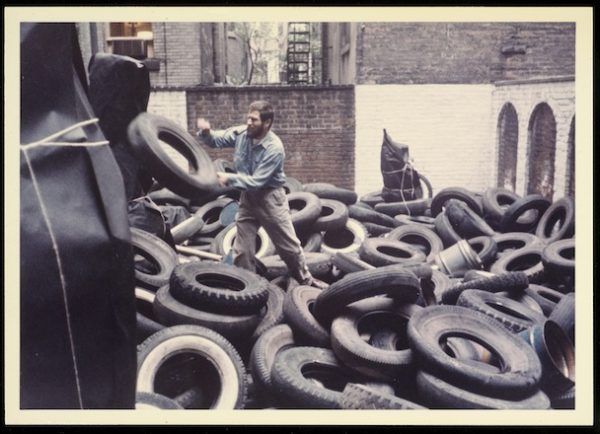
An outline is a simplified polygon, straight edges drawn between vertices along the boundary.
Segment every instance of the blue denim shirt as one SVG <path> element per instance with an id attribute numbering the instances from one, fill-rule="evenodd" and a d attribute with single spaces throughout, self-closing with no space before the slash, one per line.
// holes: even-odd
<path id="1" fill-rule="evenodd" d="M 283 170 L 285 157 L 284 147 L 279 137 L 271 131 L 255 145 L 247 135 L 245 124 L 220 131 L 211 131 L 210 136 L 203 136 L 200 131 L 197 136 L 210 147 L 217 148 L 234 147 L 234 164 L 237 174 L 228 174 L 228 185 L 243 190 L 257 190 L 263 188 L 274 188 L 281 187 L 287 179 Z"/>

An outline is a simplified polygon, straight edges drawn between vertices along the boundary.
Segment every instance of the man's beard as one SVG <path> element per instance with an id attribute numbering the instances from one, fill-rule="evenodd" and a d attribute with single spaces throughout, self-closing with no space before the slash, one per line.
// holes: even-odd
<path id="1" fill-rule="evenodd" d="M 247 127 L 247 136 L 251 138 L 256 138 L 261 137 L 264 135 L 265 131 L 265 127 L 266 126 L 262 125 L 260 127 L 256 127 L 252 128 L 251 127 Z"/>

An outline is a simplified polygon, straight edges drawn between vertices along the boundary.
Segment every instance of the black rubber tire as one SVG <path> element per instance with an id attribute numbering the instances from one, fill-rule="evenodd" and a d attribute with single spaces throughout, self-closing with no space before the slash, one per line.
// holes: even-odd
<path id="1" fill-rule="evenodd" d="M 286 176 L 286 180 L 283 186 L 286 195 L 292 193 L 304 191 L 304 187 L 302 183 L 297 179 L 289 176 Z"/>
<path id="2" fill-rule="evenodd" d="M 417 386 L 419 395 L 424 402 L 427 402 L 430 408 L 443 409 L 490 409 L 519 410 L 532 409 L 545 410 L 550 408 L 550 400 L 547 395 L 540 391 L 536 391 L 531 395 L 522 399 L 516 400 L 494 398 L 465 390 L 451 384 L 436 377 L 424 371 L 417 372 Z"/>
<path id="3" fill-rule="evenodd" d="M 542 196 L 538 194 L 533 194 L 520 198 L 507 208 L 502 218 L 499 223 L 499 230 L 504 233 L 509 232 L 534 232 L 541 217 L 550 206 L 550 202 Z M 529 219 L 525 222 L 519 222 L 519 220 L 524 214 L 531 210 L 537 211 L 537 217 Z"/>
<path id="4" fill-rule="evenodd" d="M 482 197 L 483 213 L 485 219 L 494 229 L 498 228 L 499 223 L 503 216 L 507 208 L 517 200 L 521 198 L 519 195 L 505 188 L 490 188 L 485 190 Z"/>
<path id="5" fill-rule="evenodd" d="M 467 241 L 475 251 L 483 263 L 483 267 L 486 268 L 492 263 L 496 260 L 497 255 L 498 251 L 498 247 L 496 243 L 492 237 L 486 236 L 479 236 L 472 238 L 468 239 Z"/>
<path id="6" fill-rule="evenodd" d="M 575 409 L 575 386 L 568 391 L 558 396 L 553 397 L 551 401 L 551 405 L 553 409 Z"/>
<path id="7" fill-rule="evenodd" d="M 231 341 L 239 341 L 249 337 L 261 321 L 261 315 L 242 315 L 238 316 L 212 313 L 192 308 L 180 302 L 171 295 L 169 286 L 167 285 L 157 291 L 153 306 L 155 315 L 160 322 L 166 326 L 170 326 L 186 324 L 193 324 L 203 326 L 221 334 Z"/>
<path id="8" fill-rule="evenodd" d="M 281 276 L 271 280 L 270 283 L 271 283 L 277 286 L 281 289 L 285 291 L 287 288 L 289 277 L 287 276 Z"/>
<path id="9" fill-rule="evenodd" d="M 393 217 L 399 214 L 416 215 L 423 215 L 425 211 L 430 208 L 431 199 L 425 198 L 427 199 L 418 199 L 402 202 L 395 202 L 379 203 L 374 206 L 375 211 L 380 212 L 389 216 Z"/>
<path id="10" fill-rule="evenodd" d="M 509 232 L 501 234 L 497 234 L 492 237 L 495 242 L 496 242 L 498 251 L 497 258 L 510 253 L 513 251 L 526 247 L 537 246 L 543 246 L 545 245 L 538 237 L 533 234 L 522 232 Z"/>
<path id="11" fill-rule="evenodd" d="M 368 297 L 384 294 L 403 302 L 413 303 L 417 298 L 420 288 L 419 281 L 413 272 L 407 270 L 401 265 L 393 265 L 348 274 L 338 281 L 333 283 L 326 289 L 322 291 L 316 299 L 313 312 L 321 324 L 329 324 L 342 309 L 349 304 Z"/>
<path id="12" fill-rule="evenodd" d="M 377 267 L 395 264 L 411 264 L 425 262 L 426 258 L 424 253 L 407 243 L 383 238 L 368 238 L 362 244 L 359 250 L 359 255 L 362 260 Z"/>
<path id="13" fill-rule="evenodd" d="M 267 286 L 268 292 L 268 299 L 266 305 L 266 311 L 264 315 L 262 315 L 261 320 L 251 336 L 251 341 L 254 342 L 264 333 L 269 329 L 283 322 L 284 321 L 283 304 L 285 296 L 285 292 L 277 285 L 269 282 Z"/>
<path id="14" fill-rule="evenodd" d="M 564 197 L 551 204 L 549 208 L 544 213 L 538 223 L 536 230 L 536 236 L 544 242 L 548 244 L 558 240 L 572 237 L 575 230 L 575 207 L 572 199 L 568 197 Z M 556 224 L 559 225 L 557 230 L 553 231 Z"/>
<path id="15" fill-rule="evenodd" d="M 230 203 L 233 199 L 226 197 L 222 197 L 210 201 L 199 207 L 193 210 L 195 215 L 201 216 L 204 221 L 204 225 L 199 232 L 199 234 L 207 236 L 211 235 L 213 236 L 220 232 L 224 227 L 221 223 L 219 218 L 220 214 L 224 207 Z"/>
<path id="16" fill-rule="evenodd" d="M 457 301 L 457 306 L 461 306 L 476 310 L 496 320 L 513 333 L 518 333 L 539 324 L 543 323 L 546 319 L 541 312 L 537 312 L 516 301 L 498 294 L 476 289 L 467 289 L 461 293 Z"/>
<path id="17" fill-rule="evenodd" d="M 344 389 L 342 395 L 341 407 L 344 409 L 397 409 L 401 410 L 422 409 L 427 408 L 420 405 L 394 395 L 385 394 L 365 385 L 354 383 L 348 383 Z"/>
<path id="18" fill-rule="evenodd" d="M 181 325 L 163 329 L 150 337 L 137 347 L 137 392 L 154 392 L 154 378 L 159 369 L 167 359 L 169 354 L 175 355 L 187 350 L 203 356 L 214 365 L 220 377 L 221 391 L 211 408 L 216 409 L 238 409 L 243 408 L 247 394 L 246 371 L 240 356 L 231 343 L 219 334 L 209 329 L 195 325 Z"/>
<path id="19" fill-rule="evenodd" d="M 323 231 L 334 230 L 345 226 L 349 217 L 349 212 L 347 206 L 341 202 L 336 200 L 320 198 L 321 206 L 321 213 L 312 226 L 310 230 L 319 232 Z"/>
<path id="20" fill-rule="evenodd" d="M 445 212 L 452 226 L 459 235 L 465 239 L 480 236 L 493 236 L 495 232 L 480 215 L 476 214 L 467 204 L 459 200 L 451 199 L 446 202 Z"/>
<path id="21" fill-rule="evenodd" d="M 217 313 L 250 314 L 257 314 L 265 305 L 269 296 L 268 291 L 268 282 L 251 272 L 232 265 L 196 262 L 191 262 L 175 267 L 170 279 L 171 292 L 174 297 L 183 303 L 195 308 L 212 311 Z"/>
<path id="22" fill-rule="evenodd" d="M 396 226 L 408 225 L 417 224 L 431 230 L 435 230 L 435 219 L 431 217 L 423 216 L 410 216 L 402 214 L 394 216 L 394 220 L 398 223 Z"/>
<path id="23" fill-rule="evenodd" d="M 175 400 L 165 396 L 157 393 L 143 392 L 137 392 L 135 399 L 136 402 L 135 407 L 136 410 L 153 409 L 177 409 L 182 410 L 185 408 L 179 404 Z"/>
<path id="24" fill-rule="evenodd" d="M 306 264 L 310 272 L 314 277 L 321 278 L 328 275 L 331 271 L 332 267 L 331 257 L 329 254 L 318 252 L 305 252 L 304 254 Z M 266 268 L 266 278 L 270 280 L 280 276 L 285 276 L 289 275 L 289 271 L 284 261 L 277 255 L 262 257 L 262 261 Z"/>
<path id="25" fill-rule="evenodd" d="M 186 130 L 167 118 L 146 112 L 142 112 L 130 123 L 127 130 L 129 141 L 135 154 L 151 174 L 162 184 L 170 190 L 184 197 L 191 198 L 200 196 L 218 186 L 215 167 L 207 152 L 199 146 L 195 138 Z M 185 170 L 172 159 L 162 147 L 161 141 L 166 142 L 187 158 L 191 170 Z"/>
<path id="26" fill-rule="evenodd" d="M 575 238 L 568 238 L 555 241 L 547 245 L 542 251 L 542 261 L 546 274 L 549 279 L 553 279 L 565 284 L 570 288 L 574 287 L 573 283 L 575 276 Z"/>
<path id="27" fill-rule="evenodd" d="M 414 312 L 422 308 L 413 304 L 396 304 L 392 299 L 381 297 L 373 297 L 353 304 L 345 308 L 333 321 L 331 325 L 331 347 L 338 358 L 348 367 L 370 378 L 385 381 L 394 381 L 410 372 L 413 366 L 412 352 L 408 347 L 408 342 L 404 343 L 405 348 L 390 350 L 380 349 L 364 341 L 358 333 L 365 321 L 373 321 L 372 327 L 381 327 L 392 328 L 401 336 L 405 336 L 407 323 Z"/>
<path id="28" fill-rule="evenodd" d="M 390 351 L 397 351 L 397 345 L 400 338 L 399 333 L 392 329 L 388 327 L 373 331 L 370 335 L 368 340 L 368 344 L 373 347 L 377 349 L 385 350 Z"/>
<path id="29" fill-rule="evenodd" d="M 442 295 L 441 301 L 444 304 L 452 305 L 456 303 L 460 295 L 464 290 L 471 289 L 477 289 L 492 293 L 506 291 L 514 293 L 523 292 L 529 285 L 529 280 L 526 274 L 522 272 L 507 272 L 491 276 L 459 283 L 448 288 Z"/>
<path id="30" fill-rule="evenodd" d="M 437 254 L 444 249 L 443 243 L 439 236 L 433 231 L 421 225 L 415 224 L 404 225 L 394 229 L 387 235 L 386 239 L 405 242 L 419 248 L 421 250 L 425 253 L 427 262 L 432 261 Z"/>
<path id="31" fill-rule="evenodd" d="M 441 304 L 443 295 L 452 285 L 450 278 L 442 272 L 438 270 L 433 270 L 431 278 L 422 278 L 420 281 L 420 287 L 421 289 L 419 297 L 416 303 L 419 305 L 426 306 Z"/>
<path id="32" fill-rule="evenodd" d="M 296 408 L 322 408 L 337 409 L 341 408 L 342 386 L 340 391 L 326 388 L 316 384 L 305 376 L 307 371 L 312 368 L 312 372 L 318 372 L 320 368 L 323 375 L 331 377 L 334 372 L 338 380 L 345 384 L 356 381 L 356 377 L 338 362 L 333 352 L 325 348 L 307 347 L 301 347 L 288 348 L 278 353 L 273 364 L 271 377 L 272 385 L 279 399 Z"/>
<path id="33" fill-rule="evenodd" d="M 274 401 L 272 394 L 272 390 L 271 373 L 273 364 L 278 353 L 282 350 L 296 346 L 292 330 L 288 324 L 280 324 L 273 327 L 261 334 L 252 349 L 249 360 L 249 368 L 258 389 L 259 394 L 264 401 Z"/>
<path id="34" fill-rule="evenodd" d="M 192 198 L 190 207 L 192 212 L 198 206 L 220 198 L 229 198 L 238 201 L 240 200 L 241 194 L 242 191 L 233 187 L 216 187 L 209 191 L 206 192 L 200 196 Z"/>
<path id="35" fill-rule="evenodd" d="M 431 216 L 434 217 L 441 213 L 445 206 L 446 201 L 450 199 L 457 199 L 466 203 L 477 215 L 482 216 L 483 212 L 479 203 L 472 192 L 460 187 L 450 187 L 443 189 L 436 194 L 431 201 L 430 210 L 431 208 Z"/>
<path id="36" fill-rule="evenodd" d="M 287 195 L 288 204 L 291 211 L 291 218 L 294 228 L 298 231 L 312 226 L 321 215 L 321 202 L 319 197 L 312 193 L 308 192 L 295 192 Z"/>
<path id="37" fill-rule="evenodd" d="M 370 210 L 373 210 L 373 207 L 370 205 L 364 202 L 359 200 L 359 201 L 352 205 L 358 207 Z"/>
<path id="38" fill-rule="evenodd" d="M 382 187 L 382 191 L 381 195 L 386 203 L 397 202 L 408 202 L 423 199 L 423 192 L 421 186 L 417 185 L 412 188 L 407 188 L 405 189 Z"/>
<path id="39" fill-rule="evenodd" d="M 237 235 L 237 227 L 236 223 L 231 223 L 230 225 L 222 229 L 213 239 L 210 246 L 210 251 L 218 255 L 225 256 L 230 252 L 233 247 L 233 244 Z M 275 254 L 275 247 L 264 228 L 260 226 L 256 235 L 256 258 L 263 258 L 263 257 Z"/>
<path id="40" fill-rule="evenodd" d="M 538 302 L 527 294 L 526 289 L 525 292 L 519 293 L 513 293 L 506 291 L 496 293 L 497 295 L 505 297 L 518 302 L 518 303 L 522 304 L 531 310 L 536 312 L 541 315 L 545 316 L 541 307 Z"/>
<path id="41" fill-rule="evenodd" d="M 366 194 L 360 197 L 360 202 L 362 202 L 374 208 L 375 205 L 379 203 L 383 203 L 384 201 L 383 197 L 381 195 L 382 191 L 380 188 L 380 190 L 369 193 Z"/>
<path id="42" fill-rule="evenodd" d="M 158 237 L 146 231 L 137 228 L 131 227 L 131 243 L 135 252 L 144 257 L 144 259 L 151 262 L 159 270 L 155 273 L 144 272 L 140 267 L 135 267 L 135 279 L 138 285 L 154 291 L 168 282 L 171 274 L 178 262 L 177 254 L 170 245 Z"/>
<path id="43" fill-rule="evenodd" d="M 432 374 L 461 388 L 490 396 L 513 400 L 528 396 L 537 391 L 542 375 L 542 367 L 535 351 L 519 337 L 511 333 L 495 320 L 479 312 L 459 306 L 431 306 L 415 313 L 409 321 L 407 330 L 410 346 L 419 366 Z M 491 371 L 488 366 L 481 366 L 456 359 L 445 353 L 441 346 L 443 336 L 461 336 L 476 342 L 498 355 L 503 362 L 503 369 L 496 372 Z"/>
<path id="44" fill-rule="evenodd" d="M 202 406 L 202 402 L 205 397 L 206 393 L 200 386 L 195 386 L 188 389 L 177 395 L 174 399 L 177 403 L 185 409 L 193 409 L 198 408 Z M 250 377 L 251 376 L 247 375 L 247 379 L 248 391 L 247 399 L 249 398 L 250 392 Z"/>
<path id="45" fill-rule="evenodd" d="M 165 328 L 165 326 L 157 322 L 138 312 L 136 312 L 136 341 L 138 344 L 142 342 L 150 336 L 155 333 Z"/>
<path id="46" fill-rule="evenodd" d="M 423 184 L 425 184 L 425 189 L 423 189 L 421 184 L 422 191 L 428 190 L 427 191 L 427 198 L 433 199 L 433 189 L 432 185 L 428 179 L 428 178 L 423 175 L 419 172 L 419 178 L 422 185 Z"/>
<path id="47" fill-rule="evenodd" d="M 368 222 L 364 222 L 361 224 L 363 224 L 367 231 L 369 237 L 378 237 L 389 233 L 392 229 L 391 227 L 387 226 L 379 225 L 374 223 Z"/>
<path id="48" fill-rule="evenodd" d="M 366 262 L 361 260 L 357 254 L 351 254 L 340 252 L 336 252 L 331 258 L 332 264 L 337 267 L 345 273 L 350 273 L 358 271 L 366 270 L 375 268 L 374 266 Z"/>
<path id="49" fill-rule="evenodd" d="M 324 232 L 321 248 L 321 252 L 333 255 L 338 252 L 348 253 L 357 252 L 368 235 L 367 231 L 364 225 L 356 220 L 349 218 L 345 227 L 337 230 Z M 341 239 L 343 243 L 339 243 Z"/>
<path id="50" fill-rule="evenodd" d="M 458 235 L 452 226 L 445 212 L 440 212 L 436 217 L 434 221 L 435 231 L 439 236 L 443 243 L 444 247 L 448 248 L 464 238 Z"/>
<path id="51" fill-rule="evenodd" d="M 490 272 L 497 274 L 516 271 L 523 271 L 527 276 L 531 283 L 541 283 L 545 277 L 544 268 L 542 261 L 542 254 L 543 248 L 539 246 L 531 246 L 516 250 L 512 252 L 502 256 L 490 266 Z"/>
<path id="52" fill-rule="evenodd" d="M 314 232 L 307 234 L 297 234 L 301 243 L 304 253 L 313 252 L 320 252 L 323 239 L 323 236 L 321 232 Z"/>
<path id="53" fill-rule="evenodd" d="M 166 188 L 162 188 L 148 193 L 148 197 L 157 205 L 165 205 L 182 206 L 186 208 L 190 207 L 190 199 L 181 196 L 173 192 Z"/>
<path id="54" fill-rule="evenodd" d="M 366 208 L 357 204 L 348 206 L 349 217 L 357 220 L 363 223 L 363 224 L 367 222 L 372 223 L 383 226 L 386 226 L 391 228 L 399 226 L 400 224 L 397 220 L 385 214 L 375 211 L 375 210 Z"/>
<path id="55" fill-rule="evenodd" d="M 541 285 L 531 284 L 525 289 L 525 293 L 534 299 L 540 306 L 545 316 L 549 317 L 551 313 L 562 298 L 565 294 L 550 288 Z"/>
<path id="56" fill-rule="evenodd" d="M 571 340 L 571 341 L 575 346 L 575 292 L 570 292 L 572 293 L 565 294 L 549 315 L 549 319 L 559 325 Z"/>
<path id="57" fill-rule="evenodd" d="M 225 256 L 230 252 L 233 247 L 234 241 L 237 234 L 237 227 L 235 221 L 220 231 L 213 239 L 211 244 L 210 251 L 219 255 Z M 275 254 L 275 247 L 273 243 L 264 228 L 260 226 L 257 232 L 256 251 L 256 258 L 260 259 L 261 258 Z"/>
<path id="58" fill-rule="evenodd" d="M 213 165 L 215 166 L 215 170 L 222 172 L 229 173 L 237 173 L 233 162 L 225 159 L 223 158 L 215 158 L 217 159 L 213 160 Z"/>
<path id="59" fill-rule="evenodd" d="M 541 362 L 543 374 L 540 387 L 550 398 L 563 393 L 575 386 L 575 351 L 573 343 L 561 327 L 552 320 L 548 320 L 531 328 L 524 332 L 520 333 L 520 337 L 526 341 L 536 352 Z"/>
<path id="60" fill-rule="evenodd" d="M 357 202 L 357 195 L 354 191 L 338 187 L 332 184 L 326 183 L 304 183 L 304 191 L 313 193 L 322 199 L 326 199 L 335 200 L 343 203 L 346 205 L 351 205 Z"/>
<path id="61" fill-rule="evenodd" d="M 293 330 L 295 341 L 300 345 L 330 348 L 331 344 L 329 331 L 320 324 L 311 311 L 317 296 L 321 293 L 320 289 L 308 286 L 300 285 L 288 291 L 284 299 L 283 309 L 286 322 Z"/>
<path id="62" fill-rule="evenodd" d="M 467 270 L 463 276 L 463 282 L 467 282 L 478 279 L 482 278 L 486 278 L 496 276 L 495 274 L 487 271 L 481 270 Z"/>

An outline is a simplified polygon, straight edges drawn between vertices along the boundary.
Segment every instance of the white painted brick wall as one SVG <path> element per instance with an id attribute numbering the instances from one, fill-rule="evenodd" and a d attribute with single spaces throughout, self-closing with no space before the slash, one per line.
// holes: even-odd
<path id="1" fill-rule="evenodd" d="M 429 179 L 433 186 L 435 193 L 445 187 L 461 186 L 477 192 L 494 185 L 493 169 L 495 146 L 494 138 L 495 118 L 493 114 L 491 100 L 494 85 L 357 85 L 356 90 L 356 190 L 359 196 L 382 188 L 383 184 L 380 168 L 380 153 L 384 127 L 395 141 L 408 145 L 414 167 Z"/>
<path id="2" fill-rule="evenodd" d="M 147 112 L 166 117 L 186 130 L 188 126 L 187 119 L 186 92 L 182 91 L 155 91 L 150 93 L 148 108 Z M 180 166 L 186 168 L 188 167 L 187 160 L 172 147 L 165 144 L 164 148 L 169 156 L 175 160 Z"/>
<path id="3" fill-rule="evenodd" d="M 556 82 L 513 84 L 496 87 L 493 92 L 492 101 L 493 112 L 498 114 L 505 103 L 509 102 L 513 104 L 517 112 L 519 129 L 518 142 L 516 192 L 522 195 L 526 193 L 528 166 L 528 132 L 531 115 L 539 103 L 547 103 L 552 110 L 556 123 L 556 146 L 553 201 L 565 196 L 567 176 L 568 135 L 572 120 L 575 113 L 575 81 Z M 494 155 L 495 159 L 493 167 L 495 176 L 497 172 L 497 151 Z"/>
<path id="4" fill-rule="evenodd" d="M 186 91 L 155 91 L 150 93 L 148 108 L 148 112 L 166 117 L 186 129 L 187 129 L 187 116 L 186 95 Z"/>

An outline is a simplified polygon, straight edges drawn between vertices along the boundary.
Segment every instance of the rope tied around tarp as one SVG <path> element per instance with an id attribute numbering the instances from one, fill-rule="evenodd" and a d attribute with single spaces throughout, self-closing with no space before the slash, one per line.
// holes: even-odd
<path id="1" fill-rule="evenodd" d="M 64 129 L 33 143 L 22 145 L 20 149 L 24 151 L 28 149 L 40 146 L 60 146 L 83 147 L 103 146 L 109 144 L 107 140 L 92 142 L 69 142 L 53 141 L 68 133 L 78 128 L 80 128 L 100 122 L 98 118 L 94 118 L 76 123 Z"/>

